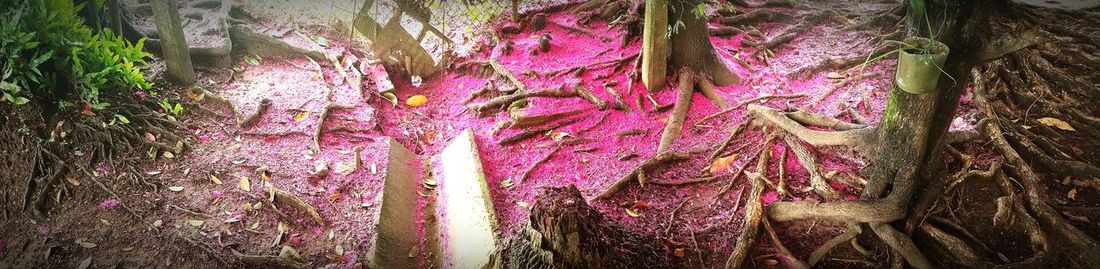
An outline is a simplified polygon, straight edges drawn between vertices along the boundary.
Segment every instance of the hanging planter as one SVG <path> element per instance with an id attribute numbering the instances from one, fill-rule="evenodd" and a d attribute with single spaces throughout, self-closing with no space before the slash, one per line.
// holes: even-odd
<path id="1" fill-rule="evenodd" d="M 950 50 L 948 46 L 938 41 L 932 39 L 920 37 L 913 37 L 905 40 L 905 45 L 899 52 L 895 77 L 895 81 L 898 87 L 907 92 L 914 94 L 922 94 L 932 91 L 937 85 L 949 52 Z"/>

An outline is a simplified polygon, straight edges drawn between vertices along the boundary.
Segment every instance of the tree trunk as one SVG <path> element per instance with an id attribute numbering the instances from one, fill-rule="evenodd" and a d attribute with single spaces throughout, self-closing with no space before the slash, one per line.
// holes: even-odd
<path id="1" fill-rule="evenodd" d="M 667 58 L 669 50 L 667 34 L 668 24 L 668 9 L 667 0 L 645 0 L 645 13 L 643 34 L 642 57 L 642 81 L 644 86 L 651 92 L 655 92 L 661 89 L 665 86 L 667 74 Z"/>
<path id="2" fill-rule="evenodd" d="M 671 54 L 669 62 L 669 70 L 676 70 L 682 67 L 687 67 L 710 78 L 718 86 L 724 86 L 739 83 L 739 78 L 728 69 L 715 54 L 713 46 L 710 42 L 707 25 L 703 18 L 699 18 L 692 10 L 703 1 L 696 0 L 672 0 L 670 9 L 676 12 L 669 12 L 670 18 L 675 18 L 683 23 L 681 27 L 673 26 L 674 30 L 671 36 L 670 45 Z"/>
<path id="3" fill-rule="evenodd" d="M 153 0 L 152 5 L 155 21 L 161 39 L 162 53 L 166 63 L 168 76 L 181 83 L 188 84 L 193 84 L 195 80 L 195 75 L 187 43 L 182 29 L 181 20 L 178 9 L 177 1 L 173 0 Z"/>

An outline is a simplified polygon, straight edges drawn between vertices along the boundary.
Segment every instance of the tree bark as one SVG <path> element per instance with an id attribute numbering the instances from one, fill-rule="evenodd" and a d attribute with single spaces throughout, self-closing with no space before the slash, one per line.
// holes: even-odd
<path id="1" fill-rule="evenodd" d="M 180 83 L 189 84 L 193 84 L 195 80 L 195 75 L 187 43 L 182 29 L 181 20 L 178 9 L 177 1 L 173 0 L 152 0 L 152 8 L 156 25 L 161 38 L 162 53 L 166 63 L 168 76 Z"/>
<path id="2" fill-rule="evenodd" d="M 669 12 L 669 18 L 675 18 L 682 23 L 680 27 L 675 27 L 670 40 L 670 49 L 671 53 L 668 70 L 675 70 L 683 67 L 687 67 L 710 78 L 718 86 L 724 86 L 739 83 L 739 77 L 731 72 L 715 54 L 713 46 L 710 41 L 706 23 L 703 18 L 699 18 L 692 10 L 703 1 L 696 0 L 674 0 L 668 5 L 675 5 L 669 9 L 676 12 Z"/>
<path id="3" fill-rule="evenodd" d="M 655 92 L 661 89 L 665 86 L 667 74 L 667 58 L 669 50 L 667 34 L 668 24 L 668 7 L 667 0 L 645 0 L 645 13 L 643 33 L 642 58 L 642 81 L 644 86 L 651 92 Z"/>

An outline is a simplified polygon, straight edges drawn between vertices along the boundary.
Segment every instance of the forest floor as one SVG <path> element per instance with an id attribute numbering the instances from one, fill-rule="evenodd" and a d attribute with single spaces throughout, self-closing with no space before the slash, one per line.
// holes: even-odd
<path id="1" fill-rule="evenodd" d="M 202 70 L 197 86 L 228 100 L 236 110 L 202 103 L 185 88 L 175 87 L 180 98 L 191 99 L 181 120 L 188 125 L 192 148 L 181 156 L 160 156 L 137 170 L 158 187 L 120 182 L 112 186 L 121 197 L 113 198 L 78 177 L 65 180 L 70 193 L 44 220 L 5 206 L 5 219 L 0 227 L 0 267 L 75 267 L 89 257 L 95 266 L 206 268 L 238 252 L 249 255 L 277 255 L 284 245 L 295 247 L 310 267 L 350 268 L 365 259 L 379 207 L 374 202 L 381 195 L 388 139 L 393 139 L 419 156 L 435 156 L 462 130 L 474 130 L 503 239 L 512 234 L 526 222 L 528 207 L 544 187 L 574 185 L 587 197 L 595 196 L 654 154 L 677 94 L 671 87 L 651 94 L 628 76 L 642 44 L 639 38 L 620 47 L 622 31 L 597 20 L 578 26 L 579 16 L 564 10 L 546 14 L 550 22 L 544 30 L 502 34 L 496 30 L 507 23 L 502 18 L 490 24 L 500 43 L 487 33 L 476 33 L 470 55 L 456 59 L 449 67 L 415 85 L 401 72 L 391 71 L 397 99 L 396 105 L 369 90 L 371 82 L 356 86 L 330 63 L 320 63 L 320 71 L 306 57 L 266 58 L 252 62 L 237 56 L 235 64 L 244 70 Z M 741 45 L 745 35 L 711 38 L 719 58 L 743 80 L 737 85 L 717 87 L 719 95 L 737 110 L 707 118 L 723 110 L 701 94 L 694 94 L 682 135 L 671 148 L 678 152 L 692 152 L 690 160 L 649 174 L 646 187 L 630 186 L 608 199 L 591 203 L 615 222 L 631 230 L 664 239 L 665 253 L 681 267 L 712 267 L 725 263 L 740 231 L 748 182 L 736 174 L 761 150 L 773 150 L 773 161 L 767 172 L 770 180 L 783 180 L 790 194 L 782 195 L 772 188 L 763 194 L 763 203 L 820 199 L 809 190 L 809 175 L 784 143 L 762 145 L 763 135 L 756 131 L 741 131 L 721 156 L 731 161 L 712 172 L 712 151 L 729 137 L 732 128 L 750 119 L 744 105 L 757 104 L 783 110 L 800 108 L 849 121 L 857 113 L 870 125 L 879 122 L 893 75 L 893 58 L 875 62 L 860 73 L 837 74 L 831 69 L 801 80 L 789 73 L 827 57 L 862 55 L 876 48 L 869 33 L 846 31 L 824 22 L 771 52 Z M 514 144 L 500 145 L 503 139 L 540 127 L 504 128 L 513 119 L 507 111 L 480 116 L 469 108 L 492 97 L 468 98 L 487 84 L 508 84 L 472 67 L 492 58 L 531 89 L 553 89 L 581 85 L 602 100 L 613 103 L 620 98 L 626 109 L 599 109 L 583 98 L 529 98 L 524 116 L 574 112 L 558 121 L 568 123 Z M 998 196 L 989 192 L 995 185 L 965 181 L 954 190 L 958 195 L 959 223 L 979 238 L 996 237 L 988 247 L 1016 260 L 1026 253 L 1026 241 L 1018 231 L 989 229 Z M 849 200 L 858 199 L 863 171 L 872 161 L 844 149 L 813 149 L 823 172 L 838 174 L 833 184 Z M 802 258 L 847 227 L 837 224 L 809 222 L 776 225 L 786 247 Z M 1058 208 L 1100 207 L 1100 192 L 1066 185 L 1060 178 L 1045 177 L 1045 196 Z M 298 197 L 317 210 L 324 226 L 289 210 L 255 205 L 266 196 L 267 184 Z M 880 267 L 884 252 L 868 257 L 846 247 L 824 261 L 826 267 Z M 982 139 L 955 145 L 963 153 L 978 157 L 972 169 L 982 170 L 1001 159 Z M 973 131 L 981 113 L 966 93 L 951 130 Z M 368 57 L 362 45 L 331 37 L 325 53 L 363 59 Z M 1086 234 L 1100 236 L 1100 210 L 1066 213 Z M 777 259 L 768 240 L 762 240 L 749 259 L 760 267 Z M 755 26 L 768 35 L 781 31 L 788 23 L 768 23 Z M 103 178 L 119 178 L 127 172 L 95 166 Z M 236 117 L 260 116 L 251 128 L 238 128 Z M 883 10 L 891 3 L 852 5 L 847 9 Z M 428 97 L 423 105 L 411 106 L 405 101 L 418 94 Z M 542 35 L 550 35 L 549 50 L 536 53 Z M 331 169 L 327 177 L 311 176 L 321 163 Z M 19 187 L 5 187 L 5 197 L 22 197 Z M 675 182 L 709 177 L 705 182 L 679 185 Z M 1085 160 L 1100 160 L 1095 151 L 1085 151 Z M 262 99 L 270 99 L 270 106 L 257 115 Z M 329 114 L 325 98 L 331 90 L 333 108 Z M 421 205 L 433 195 L 425 185 Z M 1085 142 L 1081 147 L 1097 149 L 1096 142 Z M 965 169 L 952 160 L 951 172 Z M 576 67 L 587 67 L 585 72 L 566 73 Z M 501 48 L 511 41 L 510 54 Z M 269 21 L 270 28 L 287 27 Z M 409 254 L 424 257 L 426 250 Z M 317 142 L 312 135 L 322 129 Z M 577 143 L 561 144 L 563 138 Z"/>

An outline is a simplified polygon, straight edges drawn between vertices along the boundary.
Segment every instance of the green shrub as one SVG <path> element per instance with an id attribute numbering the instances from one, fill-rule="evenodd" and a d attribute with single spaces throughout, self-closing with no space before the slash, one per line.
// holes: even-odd
<path id="1" fill-rule="evenodd" d="M 125 93 L 132 91 L 145 91 L 152 96 L 151 85 L 140 71 L 146 64 L 144 59 L 149 55 L 142 51 L 143 40 L 133 44 L 109 30 L 97 30 L 87 26 L 78 14 L 84 5 L 76 5 L 70 0 L 0 0 L 0 4 L 5 10 L 0 10 L 0 36 L 4 37 L 0 43 L 0 57 L 5 61 L 0 79 L 0 90 L 3 94 L 3 100 L 17 104 L 24 104 L 31 98 L 40 98 L 48 102 L 59 102 L 71 90 L 76 92 L 82 102 L 94 109 L 106 108 L 108 104 L 99 98 L 104 91 L 119 91 Z"/>

